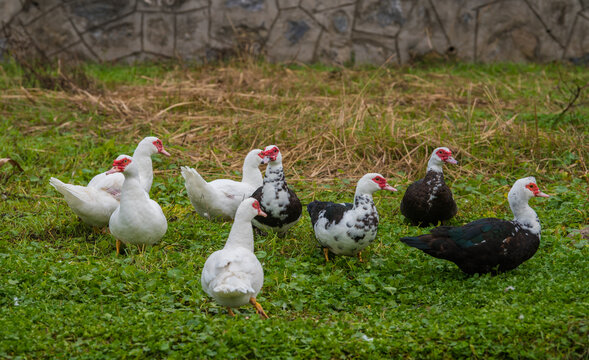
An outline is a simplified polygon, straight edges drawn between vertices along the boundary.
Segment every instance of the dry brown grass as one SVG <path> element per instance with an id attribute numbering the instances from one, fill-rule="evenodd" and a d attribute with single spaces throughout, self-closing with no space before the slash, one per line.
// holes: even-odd
<path id="1" fill-rule="evenodd" d="M 166 140 L 180 164 L 198 165 L 203 172 L 213 175 L 228 175 L 241 169 L 243 155 L 251 148 L 274 144 L 281 148 L 291 178 L 328 182 L 334 177 L 357 177 L 369 171 L 377 171 L 405 182 L 417 178 L 423 173 L 428 156 L 433 148 L 444 145 L 452 148 L 463 165 L 447 169 L 451 176 L 469 176 L 516 172 L 520 164 L 531 163 L 538 175 L 552 170 L 562 152 L 576 153 L 578 160 L 563 167 L 572 176 L 588 178 L 587 159 L 588 130 L 585 126 L 566 123 L 548 127 L 529 120 L 530 114 L 557 114 L 561 109 L 553 91 L 559 80 L 548 74 L 523 74 L 489 78 L 452 73 L 446 69 L 414 71 L 384 68 L 373 70 L 350 69 L 319 70 L 248 63 L 222 66 L 207 66 L 191 70 L 177 68 L 156 79 L 144 77 L 141 85 L 111 85 L 98 93 L 79 89 L 67 92 L 18 87 L 7 91 L 2 97 L 1 102 L 20 102 L 26 106 L 50 106 L 60 102 L 70 115 L 19 124 L 23 132 L 32 133 L 57 126 L 65 130 L 79 129 L 80 136 L 113 137 L 119 142 L 133 142 L 149 133 L 156 134 Z M 581 98 L 581 106 L 588 101 L 585 93 Z M 524 114 L 528 120 L 519 120 Z"/>

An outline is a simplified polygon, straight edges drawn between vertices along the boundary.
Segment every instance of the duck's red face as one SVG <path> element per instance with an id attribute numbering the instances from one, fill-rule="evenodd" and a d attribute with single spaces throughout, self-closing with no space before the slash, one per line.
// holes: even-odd
<path id="1" fill-rule="evenodd" d="M 437 149 L 436 155 L 444 162 L 450 163 L 452 164 L 456 164 L 457 162 L 452 156 L 452 152 L 448 150 L 443 149 L 439 149 L 438 151 Z"/>
<path id="2" fill-rule="evenodd" d="M 376 183 L 377 183 L 380 188 L 380 189 L 384 190 L 393 191 L 397 191 L 396 189 L 389 185 L 384 177 L 380 176 L 375 176 L 375 177 L 371 179 Z"/>
<path id="3" fill-rule="evenodd" d="M 273 148 L 267 150 L 263 152 L 261 153 L 263 154 L 271 160 L 269 161 L 275 161 L 280 152 L 278 148 L 277 147 L 273 147 Z"/>
<path id="4" fill-rule="evenodd" d="M 169 153 L 164 149 L 162 141 L 159 139 L 158 139 L 154 141 L 153 144 L 156 148 L 158 152 L 166 156 L 171 156 L 170 153 Z"/>
<path id="5" fill-rule="evenodd" d="M 260 209 L 262 208 L 257 200 L 253 202 L 252 207 L 257 210 L 258 214 L 258 216 L 266 217 L 268 215 Z"/>
<path id="6" fill-rule="evenodd" d="M 550 196 L 540 191 L 539 187 L 535 183 L 531 182 L 524 186 L 533 193 L 535 197 L 548 197 Z"/>
<path id="7" fill-rule="evenodd" d="M 113 161 L 113 166 L 110 170 L 106 172 L 106 174 L 110 174 L 118 172 L 123 172 L 125 169 L 132 161 L 130 158 L 125 157 L 120 159 Z"/>
<path id="8" fill-rule="evenodd" d="M 264 151 L 260 151 L 262 152 L 258 153 L 258 156 L 262 159 L 261 163 L 263 164 L 267 164 L 270 160 L 270 158 L 266 156 L 265 157 L 265 153 Z"/>

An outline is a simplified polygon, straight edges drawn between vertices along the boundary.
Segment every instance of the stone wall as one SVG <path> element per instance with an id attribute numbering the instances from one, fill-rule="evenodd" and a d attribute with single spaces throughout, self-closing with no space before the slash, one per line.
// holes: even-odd
<path id="1" fill-rule="evenodd" d="M 424 56 L 454 57 L 466 61 L 528 61 L 545 62 L 561 60 L 589 64 L 589 0 L 0 0 L 0 53 L 12 48 L 16 51 L 42 54 L 50 58 L 78 58 L 104 62 L 172 58 L 206 62 L 238 51 L 264 55 L 271 61 L 288 61 L 333 63 L 380 64 L 387 62 L 403 64 Z"/>

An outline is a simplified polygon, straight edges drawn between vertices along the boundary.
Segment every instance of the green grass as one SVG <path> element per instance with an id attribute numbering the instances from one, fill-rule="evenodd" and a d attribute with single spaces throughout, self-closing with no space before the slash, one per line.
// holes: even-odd
<path id="1" fill-rule="evenodd" d="M 172 65 L 113 66 L 85 65 L 82 70 L 98 84 L 98 90 L 89 94 L 38 89 L 15 64 L 6 64 L 0 74 L 0 157 L 12 157 L 26 170 L 18 174 L 9 164 L 0 168 L 0 357 L 13 358 L 461 358 L 584 358 L 588 357 L 589 242 L 569 233 L 588 225 L 589 98 L 585 89 L 571 110 L 560 116 L 568 98 L 565 87 L 589 82 L 588 69 L 555 65 L 492 65 L 434 64 L 405 68 L 369 68 L 347 69 L 234 62 L 195 68 Z M 380 171 L 399 192 L 375 194 L 381 220 L 378 239 L 363 253 L 364 262 L 341 256 L 326 264 L 314 238 L 306 211 L 286 239 L 256 236 L 255 248 L 265 270 L 265 284 L 258 298 L 271 319 L 261 321 L 250 306 L 239 309 L 233 319 L 201 291 L 200 274 L 207 255 L 222 247 L 232 224 L 208 222 L 196 215 L 186 195 L 178 167 L 195 165 L 206 178 L 237 177 L 247 150 L 273 143 L 283 149 L 287 180 L 305 204 L 314 199 L 351 201 L 356 180 L 366 172 Z M 535 175 L 540 188 L 552 197 L 530 201 L 544 226 L 538 254 L 515 270 L 504 274 L 467 277 L 453 264 L 426 255 L 397 241 L 401 237 L 425 231 L 408 225 L 399 212 L 400 199 L 408 184 L 422 176 L 430 150 L 442 144 L 453 149 L 461 165 L 446 167 L 445 173 L 460 209 L 452 224 L 457 225 L 483 217 L 511 218 L 506 195 L 514 179 Z M 115 257 L 113 238 L 83 226 L 48 182 L 50 176 L 83 185 L 97 173 L 106 170 L 118 153 L 131 153 L 139 139 L 150 134 L 160 136 L 173 158 L 154 157 L 155 177 L 150 196 L 161 204 L 170 226 L 161 244 L 140 254 L 133 248 L 129 256 Z"/>

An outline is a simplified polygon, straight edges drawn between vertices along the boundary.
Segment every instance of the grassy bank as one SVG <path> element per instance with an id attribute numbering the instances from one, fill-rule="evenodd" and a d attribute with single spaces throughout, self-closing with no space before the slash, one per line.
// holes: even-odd
<path id="1" fill-rule="evenodd" d="M 83 81 L 66 75 L 65 85 L 41 83 L 13 64 L 4 64 L 0 76 L 0 158 L 11 157 L 25 169 L 21 173 L 8 164 L 0 168 L 0 357 L 65 357 L 72 358 L 149 357 L 332 358 L 355 357 L 453 358 L 460 357 L 584 358 L 588 356 L 588 243 L 574 232 L 588 225 L 589 169 L 589 89 L 576 90 L 589 82 L 588 69 L 555 65 L 425 65 L 412 68 L 334 68 L 273 65 L 246 61 L 204 67 L 156 66 L 83 66 Z M 243 158 L 249 149 L 276 143 L 283 152 L 287 180 L 305 204 L 315 199 L 351 201 L 357 179 L 366 172 L 381 172 L 400 192 L 375 195 L 381 221 L 378 239 L 363 254 L 365 262 L 341 256 L 326 264 L 316 244 L 306 211 L 286 239 L 256 236 L 256 253 L 265 268 L 265 284 L 258 299 L 271 319 L 260 320 L 251 307 L 241 308 L 233 319 L 200 290 L 200 273 L 207 255 L 222 247 L 232 224 L 207 222 L 195 213 L 187 197 L 179 170 L 182 165 L 194 166 L 206 179 L 239 177 Z M 530 201 L 543 223 L 542 241 L 537 254 L 517 269 L 503 275 L 466 277 L 453 264 L 429 257 L 399 242 L 397 238 L 423 232 L 405 222 L 398 208 L 405 187 L 423 175 L 431 150 L 442 144 L 452 149 L 460 165 L 444 168 L 460 211 L 451 224 L 458 225 L 482 217 L 512 218 L 505 196 L 514 180 L 524 176 L 535 175 L 541 190 L 553 196 Z M 48 182 L 51 175 L 69 183 L 86 184 L 96 173 L 107 170 L 118 153 L 131 153 L 139 140 L 148 135 L 158 135 L 173 158 L 154 157 L 155 178 L 150 196 L 161 204 L 170 226 L 161 244 L 140 254 L 133 248 L 129 256 L 114 256 L 114 238 L 83 226 Z"/>

